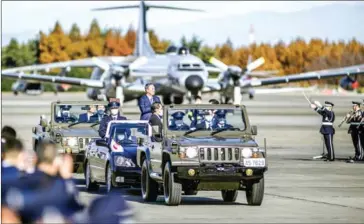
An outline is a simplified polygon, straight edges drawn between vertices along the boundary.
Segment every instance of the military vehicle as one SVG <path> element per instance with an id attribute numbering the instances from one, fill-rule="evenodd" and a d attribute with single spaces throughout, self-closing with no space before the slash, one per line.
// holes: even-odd
<path id="1" fill-rule="evenodd" d="M 85 149 L 88 143 L 93 139 L 98 139 L 99 137 L 98 130 L 99 122 L 105 114 L 105 109 L 108 103 L 107 101 L 96 102 L 88 101 L 59 101 L 51 103 L 51 116 L 48 121 L 44 115 L 40 116 L 40 123 L 32 129 L 33 135 L 32 139 L 33 149 L 36 151 L 42 141 L 47 140 L 54 141 L 57 145 L 58 152 L 62 154 L 67 153 L 72 155 L 74 162 L 74 172 L 79 173 L 83 172 L 83 165 L 85 154 Z"/>
<path id="2" fill-rule="evenodd" d="M 147 202 L 155 201 L 159 194 L 164 194 L 166 205 L 176 205 L 180 204 L 183 190 L 185 195 L 196 195 L 198 191 L 221 191 L 222 197 L 225 202 L 235 202 L 239 190 L 245 191 L 248 205 L 261 205 L 264 194 L 264 174 L 267 170 L 266 155 L 266 146 L 260 148 L 254 138 L 257 133 L 257 126 L 250 126 L 247 112 L 245 106 L 225 105 L 203 105 L 175 105 L 165 106 L 164 110 L 162 130 L 158 130 L 158 126 L 152 126 L 152 147 L 137 150 L 137 164 L 142 167 L 141 176 L 141 188 L 143 200 Z M 187 115 L 192 113 L 192 116 Z"/>

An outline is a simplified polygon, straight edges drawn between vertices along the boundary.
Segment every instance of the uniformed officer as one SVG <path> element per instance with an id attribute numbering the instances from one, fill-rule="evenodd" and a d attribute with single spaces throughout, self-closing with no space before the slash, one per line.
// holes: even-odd
<path id="1" fill-rule="evenodd" d="M 333 111 L 332 112 L 332 108 L 334 105 L 333 103 L 326 101 L 325 100 L 325 105 L 323 106 L 317 101 L 315 101 L 312 105 L 311 103 L 311 108 L 313 109 L 322 116 L 322 125 L 320 129 L 320 133 L 324 136 L 325 143 L 328 154 L 328 156 L 325 161 L 333 161 L 335 160 L 335 156 L 333 144 L 333 135 L 335 134 L 335 130 L 333 126 L 333 122 L 335 121 L 335 115 Z"/>
<path id="2" fill-rule="evenodd" d="M 360 144 L 362 148 L 362 160 L 364 160 L 364 110 L 362 110 L 362 115 L 361 119 L 360 124 L 358 127 L 359 134 L 360 140 Z"/>
<path id="3" fill-rule="evenodd" d="M 78 200 L 78 192 L 71 178 L 72 174 L 73 161 L 64 160 L 59 157 L 55 143 L 49 142 L 42 142 L 37 152 L 38 160 L 38 166 L 36 170 L 33 174 L 29 174 L 7 188 L 6 193 L 3 197 L 2 203 L 6 206 L 19 213 L 24 223 L 32 223 L 44 218 L 44 216 L 53 211 L 53 215 L 57 214 L 67 219 L 69 219 L 77 212 L 83 211 L 84 207 Z M 70 156 L 67 157 L 72 159 Z"/>
<path id="4" fill-rule="evenodd" d="M 350 162 L 359 161 L 363 159 L 363 148 L 360 141 L 360 138 L 358 126 L 352 123 L 349 127 L 348 133 L 351 134 L 352 140 L 355 150 L 355 156 L 348 161 Z M 346 122 L 349 123 L 360 122 L 362 119 L 363 112 L 360 108 L 361 103 L 360 102 L 352 101 L 353 106 L 353 110 L 352 112 L 347 114 L 346 117 Z"/>
<path id="5" fill-rule="evenodd" d="M 171 123 L 169 127 L 170 130 L 189 130 L 189 126 L 183 122 L 183 119 L 185 115 L 186 114 L 180 111 L 177 111 L 171 115 L 173 119 L 172 118 Z"/>
<path id="6" fill-rule="evenodd" d="M 212 121 L 212 129 L 218 129 L 231 128 L 234 127 L 226 123 L 226 111 L 224 110 L 218 110 L 215 112 L 214 119 Z"/>
<path id="7" fill-rule="evenodd" d="M 76 122 L 76 120 L 75 118 L 71 116 L 70 111 L 70 109 L 73 107 L 70 105 L 60 105 L 60 116 L 58 117 L 56 117 L 56 122 L 66 123 L 71 122 Z"/>
<path id="8" fill-rule="evenodd" d="M 104 117 L 100 123 L 99 130 L 99 134 L 101 138 L 104 138 L 106 134 L 108 123 L 112 120 L 127 120 L 127 118 L 119 114 L 119 110 L 120 104 L 117 99 L 112 99 L 108 105 L 108 107 L 110 111 L 110 115 Z"/>

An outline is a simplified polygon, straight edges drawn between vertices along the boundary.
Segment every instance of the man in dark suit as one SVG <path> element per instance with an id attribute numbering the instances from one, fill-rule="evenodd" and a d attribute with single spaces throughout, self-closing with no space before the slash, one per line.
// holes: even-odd
<path id="1" fill-rule="evenodd" d="M 120 104 L 117 100 L 118 99 L 110 99 L 112 100 L 108 105 L 108 107 L 110 111 L 110 115 L 106 116 L 101 120 L 99 128 L 99 134 L 101 138 L 104 138 L 106 134 L 108 123 L 112 120 L 127 120 L 127 118 L 119 114 L 119 110 Z"/>
<path id="2" fill-rule="evenodd" d="M 79 119 L 78 122 L 82 122 L 86 123 L 90 121 L 95 114 L 96 110 L 96 107 L 93 105 L 88 105 L 86 106 L 88 111 L 85 113 L 79 115 Z"/>
<path id="3" fill-rule="evenodd" d="M 158 126 L 159 128 L 159 132 L 161 135 L 162 131 L 163 124 L 162 123 L 163 109 L 162 105 L 159 103 L 155 102 L 152 104 L 151 111 L 152 109 L 152 114 L 149 120 L 149 124 L 152 126 Z"/>
<path id="4" fill-rule="evenodd" d="M 140 109 L 141 113 L 140 120 L 149 120 L 149 119 L 152 114 L 151 106 L 154 102 L 161 103 L 161 102 L 158 96 L 155 96 L 155 88 L 153 84 L 151 83 L 149 83 L 145 85 L 145 88 L 146 94 L 142 96 L 139 100 L 138 105 Z"/>

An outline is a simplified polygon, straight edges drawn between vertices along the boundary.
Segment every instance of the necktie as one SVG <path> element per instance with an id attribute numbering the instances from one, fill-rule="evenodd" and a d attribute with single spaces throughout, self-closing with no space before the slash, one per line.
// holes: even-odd
<path id="1" fill-rule="evenodd" d="M 153 96 L 150 100 L 151 104 L 153 104 Z"/>

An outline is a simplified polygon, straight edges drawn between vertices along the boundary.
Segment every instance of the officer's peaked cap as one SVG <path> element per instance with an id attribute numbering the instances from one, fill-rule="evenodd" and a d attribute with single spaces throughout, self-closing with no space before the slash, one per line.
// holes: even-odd
<path id="1" fill-rule="evenodd" d="M 73 107 L 70 105 L 60 105 L 60 109 L 67 110 L 69 110 Z"/>
<path id="2" fill-rule="evenodd" d="M 325 101 L 325 105 L 333 107 L 334 105 L 334 104 L 328 101 Z"/>
<path id="3" fill-rule="evenodd" d="M 222 118 L 225 117 L 226 113 L 226 111 L 224 110 L 217 110 L 215 114 L 219 117 L 221 118 L 222 116 Z"/>
<path id="4" fill-rule="evenodd" d="M 120 103 L 118 102 L 112 101 L 114 102 L 110 102 L 108 105 L 109 108 L 111 109 L 115 108 L 119 108 L 120 107 Z"/>
<path id="5" fill-rule="evenodd" d="M 353 106 L 354 105 L 358 105 L 359 107 L 361 103 L 356 101 L 352 101 Z"/>
<path id="6" fill-rule="evenodd" d="M 178 120 L 182 120 L 185 114 L 184 112 L 179 111 L 177 112 L 176 112 L 171 115 L 174 119 Z"/>

